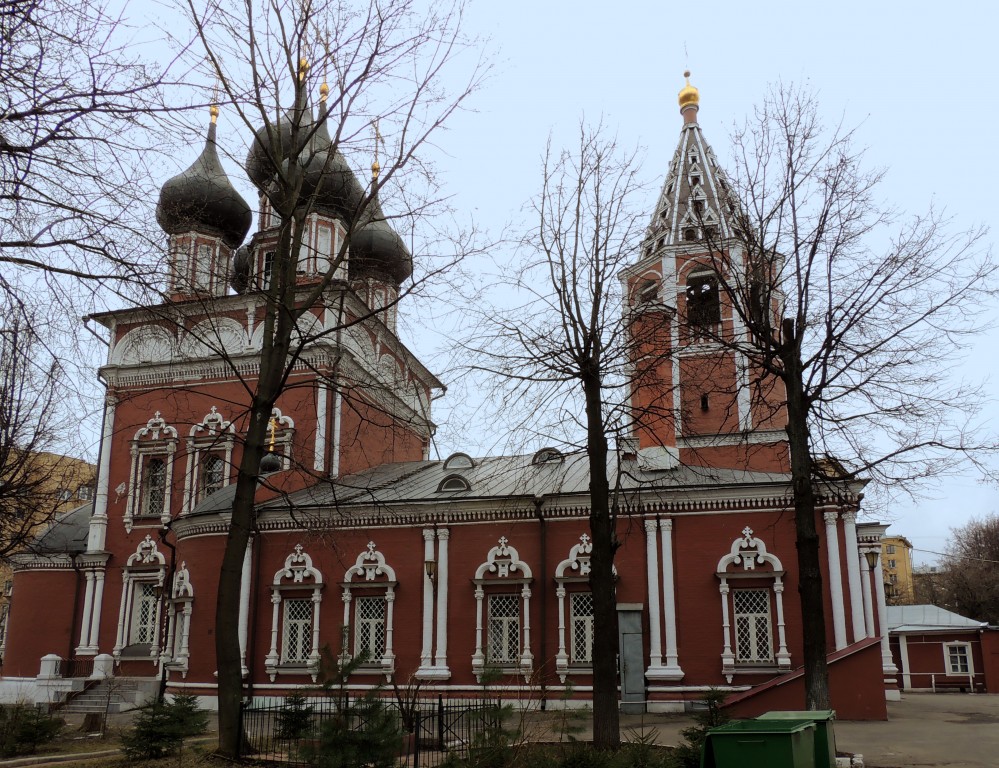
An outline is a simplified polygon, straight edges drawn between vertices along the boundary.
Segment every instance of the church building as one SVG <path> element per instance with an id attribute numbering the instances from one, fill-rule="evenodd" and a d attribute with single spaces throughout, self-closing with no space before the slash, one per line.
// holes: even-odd
<path id="1" fill-rule="evenodd" d="M 327 270 L 346 236 L 349 255 L 332 285 L 298 324 L 306 345 L 273 411 L 254 528 L 243 562 L 238 624 L 246 697 L 261 700 L 315 687 L 323 657 L 363 660 L 348 681 L 351 689 L 421 680 L 421 692 L 474 697 L 486 685 L 516 701 L 584 707 L 592 692 L 593 603 L 589 588 L 588 457 L 548 447 L 531 455 L 430 458 L 431 402 L 444 387 L 397 336 L 395 303 L 412 272 L 412 255 L 380 212 L 352 235 L 344 223 L 366 190 L 328 138 L 324 90 L 318 116 L 316 173 L 305 172 L 316 203 L 308 217 L 296 274 L 304 292 Z M 270 173 L 267 131 L 258 131 L 244 169 L 261 192 L 257 231 L 248 239 L 252 208 L 232 186 L 218 159 L 214 109 L 203 152 L 190 168 L 163 185 L 156 215 L 168 247 L 167 302 L 94 315 L 111 345 L 100 376 L 108 386 L 94 502 L 69 513 L 16 562 L 0 684 L 0 697 L 57 701 L 109 672 L 153 696 L 159 688 L 198 695 L 211 708 L 216 697 L 215 616 L 218 583 L 252 383 L 259 374 L 265 293 L 271 279 L 278 220 L 264 192 Z M 775 385 L 758 397 L 747 361 L 713 340 L 741 332 L 739 318 L 725 302 L 707 245 L 726 249 L 726 264 L 740 263 L 728 181 L 698 123 L 699 93 L 689 82 L 679 93 L 680 138 L 637 260 L 622 275 L 644 363 L 631 388 L 634 429 L 612 450 L 612 476 L 620 476 L 616 566 L 621 707 L 633 711 L 683 711 L 713 687 L 728 692 L 733 714 L 803 708 L 802 625 L 782 392 Z M 884 584 L 866 554 L 879 551 L 884 526 L 858 523 L 863 482 L 845 482 L 819 499 L 816 524 L 820 531 L 832 705 L 842 718 L 885 719 L 885 699 L 899 695 L 886 633 Z"/>

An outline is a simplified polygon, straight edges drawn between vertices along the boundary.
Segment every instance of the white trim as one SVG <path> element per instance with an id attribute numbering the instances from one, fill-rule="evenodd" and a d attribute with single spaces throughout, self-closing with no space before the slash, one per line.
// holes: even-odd
<path id="1" fill-rule="evenodd" d="M 312 639 L 309 657 L 302 671 L 312 676 L 314 683 L 318 677 L 320 658 L 319 645 L 320 607 L 322 596 L 323 578 L 321 573 L 313 567 L 311 556 L 303 551 L 301 544 L 297 544 L 292 552 L 285 560 L 284 566 L 276 572 L 272 581 L 272 613 L 271 646 L 265 660 L 265 669 L 272 682 L 279 672 L 298 672 L 298 665 L 284 665 L 281 660 L 285 652 L 283 641 L 279 654 L 278 640 L 281 615 L 282 590 L 308 587 L 306 582 L 312 580 Z"/>
<path id="2" fill-rule="evenodd" d="M 850 598 L 851 618 L 853 633 L 853 642 L 859 642 L 865 638 L 866 632 L 862 593 L 861 569 L 856 528 L 857 512 L 843 512 L 842 517 L 844 524 L 846 565 Z"/>
<path id="3" fill-rule="evenodd" d="M 842 574 L 840 561 L 838 531 L 837 525 L 838 511 L 830 510 L 823 513 L 825 525 L 827 558 L 828 564 L 835 649 L 840 650 L 847 645 L 846 635 L 844 598 L 842 586 Z"/>
<path id="4" fill-rule="evenodd" d="M 438 549 L 437 568 L 435 579 L 435 584 L 437 592 L 437 614 L 436 643 L 434 665 L 438 672 L 436 678 L 451 677 L 447 662 L 447 651 L 448 637 L 447 633 L 448 601 L 449 597 L 448 590 L 449 542 L 450 530 L 445 528 L 437 529 L 437 545 Z"/>
<path id="5" fill-rule="evenodd" d="M 94 511 L 90 521 L 88 533 L 87 552 L 103 552 L 106 542 L 106 532 L 108 521 L 107 513 L 110 469 L 111 448 L 114 435 L 113 428 L 117 399 L 108 394 L 105 398 L 103 427 L 98 472 L 99 476 L 94 499 Z M 100 612 L 99 605 L 96 611 Z"/>
<path id="6" fill-rule="evenodd" d="M 323 382 L 319 382 L 316 393 L 317 407 L 316 405 L 317 416 L 314 451 L 314 471 L 324 473 L 326 458 L 325 454 L 329 396 L 329 389 Z"/>
<path id="7" fill-rule="evenodd" d="M 388 680 L 395 671 L 395 657 L 393 645 L 395 586 L 397 582 L 395 570 L 387 563 L 383 553 L 377 551 L 375 541 L 369 541 L 365 548 L 357 557 L 354 564 L 346 570 L 343 582 L 342 600 L 344 604 L 344 627 L 351 627 L 352 631 L 349 637 L 345 637 L 340 658 L 342 664 L 357 655 L 357 606 L 353 598 L 352 589 L 377 589 L 379 594 L 368 596 L 383 597 L 385 602 L 384 625 L 384 644 L 381 658 L 371 659 L 369 663 L 377 668 L 377 672 L 385 674 Z M 363 581 L 355 582 L 354 576 L 364 576 Z M 357 672 L 371 671 L 365 668 Z"/>
<path id="8" fill-rule="evenodd" d="M 966 641 L 950 641 L 942 644 L 945 674 L 954 677 L 965 677 L 972 680 L 975 673 L 973 653 L 973 648 L 971 643 Z M 953 671 L 950 658 L 949 651 L 951 647 L 960 647 L 964 649 L 968 665 L 968 671 Z"/>
<path id="9" fill-rule="evenodd" d="M 510 545 L 506 537 L 501 535 L 497 546 L 492 547 L 487 554 L 487 559 L 477 567 L 474 578 L 476 606 L 476 646 L 472 658 L 472 670 L 480 683 L 486 667 L 486 655 L 483 650 L 483 603 L 486 595 L 484 587 L 498 585 L 507 586 L 517 584 L 521 585 L 521 646 L 518 665 L 514 671 L 524 676 L 525 682 L 529 680 L 533 670 L 533 655 L 530 644 L 530 603 L 531 591 L 529 585 L 533 578 L 529 565 L 520 559 L 518 551 Z"/>

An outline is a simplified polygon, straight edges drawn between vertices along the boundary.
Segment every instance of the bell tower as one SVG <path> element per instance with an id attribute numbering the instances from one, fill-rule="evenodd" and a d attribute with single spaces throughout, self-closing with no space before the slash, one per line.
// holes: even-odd
<path id="1" fill-rule="evenodd" d="M 700 97 L 685 72 L 686 83 L 677 96 L 683 121 L 679 141 L 642 245 L 640 259 L 625 272 L 633 345 L 631 405 L 640 463 L 650 469 L 669 469 L 671 457 L 687 465 L 778 471 L 785 467 L 783 390 L 774 381 L 763 387 L 742 353 L 728 343 L 747 331 L 725 295 L 724 286 L 743 265 L 743 234 L 739 229 L 739 203 L 697 121 Z"/>

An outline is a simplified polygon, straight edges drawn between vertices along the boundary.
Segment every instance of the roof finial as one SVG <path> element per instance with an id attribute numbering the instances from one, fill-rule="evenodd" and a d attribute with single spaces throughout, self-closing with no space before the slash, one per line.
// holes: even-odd
<path id="1" fill-rule="evenodd" d="M 681 113 L 684 117 L 684 123 L 696 123 L 696 113 L 699 108 L 699 93 L 698 89 L 692 86 L 689 81 L 690 71 L 685 70 L 684 75 L 686 82 L 685 86 L 681 89 L 678 95 L 678 101 Z"/>
<path id="2" fill-rule="evenodd" d="M 378 148 L 379 142 L 383 142 L 383 140 L 379 130 L 378 120 L 374 119 L 373 125 L 375 136 L 374 161 L 371 167 L 373 183 L 377 182 L 380 171 L 380 165 L 378 159 Z"/>
<path id="3" fill-rule="evenodd" d="M 298 69 L 298 78 L 300 82 L 304 82 L 309 66 L 308 59 L 304 58 L 300 58 Z"/>
<path id="4" fill-rule="evenodd" d="M 320 102 L 324 104 L 327 100 L 329 93 L 330 89 L 328 83 L 324 81 L 320 87 Z"/>

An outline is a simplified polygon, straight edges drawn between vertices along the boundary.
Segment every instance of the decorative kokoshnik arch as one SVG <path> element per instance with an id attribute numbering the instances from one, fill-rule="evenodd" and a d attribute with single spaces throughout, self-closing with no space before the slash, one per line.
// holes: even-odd
<path id="1" fill-rule="evenodd" d="M 284 566 L 275 573 L 272 583 L 272 613 L 271 646 L 265 660 L 265 668 L 272 682 L 280 671 L 294 674 L 309 673 L 315 682 L 318 676 L 320 660 L 319 644 L 320 616 L 323 582 L 322 574 L 313 566 L 311 558 L 298 543 L 285 561 Z M 308 590 L 311 582 L 311 594 L 308 598 L 288 596 Z"/>
<path id="2" fill-rule="evenodd" d="M 488 552 L 486 561 L 479 565 L 474 576 L 476 607 L 476 645 L 472 660 L 472 669 L 479 682 L 487 667 L 498 667 L 501 671 L 522 673 L 527 681 L 533 669 L 533 655 L 530 649 L 530 637 L 529 610 L 531 593 L 530 584 L 533 578 L 531 568 L 520 559 L 518 551 L 508 543 L 504 535 Z M 485 651 L 483 643 L 483 621 L 484 607 L 487 597 L 489 606 L 487 644 Z M 516 606 L 517 596 L 506 591 L 520 584 L 519 599 L 520 605 Z M 507 589 L 502 591 L 496 587 Z"/>
<path id="3" fill-rule="evenodd" d="M 730 684 L 737 670 L 757 669 L 776 665 L 779 671 L 790 670 L 791 658 L 787 649 L 783 605 L 783 567 L 777 556 L 767 553 L 765 542 L 753 536 L 753 530 L 747 526 L 742 531 L 743 536 L 734 540 L 728 553 L 719 560 L 716 571 L 721 599 L 724 643 L 722 654 L 722 672 Z M 772 649 L 773 637 L 770 604 L 770 594 L 773 593 L 776 610 L 778 648 L 775 656 Z M 749 588 L 730 588 L 730 579 L 737 585 L 741 581 L 753 580 Z M 761 587 L 762 581 L 770 584 Z"/>
<path id="4" fill-rule="evenodd" d="M 370 540 L 365 549 L 358 555 L 355 564 L 346 570 L 342 587 L 342 598 L 344 605 L 344 635 L 341 656 L 342 663 L 363 653 L 368 653 L 368 660 L 356 671 L 361 672 L 373 671 L 385 674 L 388 679 L 395 672 L 393 645 L 394 592 L 397 582 L 395 571 L 386 561 L 384 555 L 376 549 L 376 544 Z M 362 593 L 355 601 L 353 593 L 360 589 Z M 352 629 L 352 639 L 348 628 Z"/>

